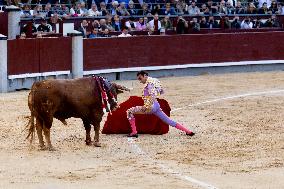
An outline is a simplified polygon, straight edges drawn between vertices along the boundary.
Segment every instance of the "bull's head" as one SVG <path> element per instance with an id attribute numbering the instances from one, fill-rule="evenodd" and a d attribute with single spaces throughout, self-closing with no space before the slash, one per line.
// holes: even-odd
<path id="1" fill-rule="evenodd" d="M 117 85 L 119 84 L 109 82 L 108 80 L 104 78 L 104 82 L 106 89 L 106 90 L 108 97 L 110 106 L 110 110 L 112 111 L 118 108 L 117 97 L 117 95 L 124 92 L 125 91 L 129 91 L 131 90 L 126 87 L 121 85 Z M 114 101 L 111 96 L 112 96 L 116 99 Z"/>

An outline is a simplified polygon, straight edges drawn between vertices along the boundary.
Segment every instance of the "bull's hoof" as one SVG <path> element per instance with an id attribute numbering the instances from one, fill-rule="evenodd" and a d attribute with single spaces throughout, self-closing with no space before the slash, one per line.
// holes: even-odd
<path id="1" fill-rule="evenodd" d="M 94 146 L 97 147 L 101 147 L 101 143 L 99 142 L 94 142 Z"/>
<path id="2" fill-rule="evenodd" d="M 90 146 L 92 143 L 92 141 L 90 140 L 85 140 L 86 145 Z"/>
<path id="3" fill-rule="evenodd" d="M 45 145 L 44 145 L 39 145 L 39 150 L 43 151 L 48 149 L 46 147 Z"/>
<path id="4" fill-rule="evenodd" d="M 56 149 L 52 146 L 48 146 L 47 149 L 49 151 L 56 151 Z"/>

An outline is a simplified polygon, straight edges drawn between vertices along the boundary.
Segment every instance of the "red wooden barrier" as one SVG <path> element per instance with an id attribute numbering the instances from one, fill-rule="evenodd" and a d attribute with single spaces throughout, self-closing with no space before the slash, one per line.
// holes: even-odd
<path id="1" fill-rule="evenodd" d="M 39 39 L 40 49 L 39 48 L 40 54 L 40 72 L 60 71 L 71 70 L 72 66 L 72 39 L 68 37 L 60 38 L 45 38 Z"/>
<path id="2" fill-rule="evenodd" d="M 8 75 L 14 75 L 28 73 L 38 73 L 40 69 L 39 68 L 39 51 L 37 39 L 28 39 L 22 40 L 16 39 L 18 40 L 8 40 Z"/>
<path id="3" fill-rule="evenodd" d="M 84 70 L 108 69 L 115 68 L 140 67 L 143 66 L 157 66 L 198 63 L 224 62 L 241 61 L 272 60 L 277 60 L 284 59 L 284 41 L 282 40 L 284 36 L 284 32 L 255 32 L 253 33 L 237 33 L 215 34 L 178 35 L 174 36 L 155 36 L 147 37 L 143 36 L 126 38 L 115 38 L 93 39 L 88 39 L 84 40 Z"/>
<path id="4" fill-rule="evenodd" d="M 28 39 L 24 39 L 8 40 L 8 75 L 14 75 L 30 73 L 37 73 L 57 71 L 62 71 L 71 70 L 72 60 L 72 42 L 71 38 L 67 37 L 65 38 L 48 38 Z"/>
<path id="5" fill-rule="evenodd" d="M 2 34 L 6 36 L 8 36 L 8 13 L 6 12 L 0 12 L 0 34 Z"/>

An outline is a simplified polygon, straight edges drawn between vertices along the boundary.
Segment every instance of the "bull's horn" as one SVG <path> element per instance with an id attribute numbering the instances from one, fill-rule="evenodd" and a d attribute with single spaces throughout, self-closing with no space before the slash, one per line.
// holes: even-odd
<path id="1" fill-rule="evenodd" d="M 124 86 L 116 84 L 117 83 L 112 83 L 116 88 L 122 90 L 126 91 L 130 91 L 130 89 Z"/>

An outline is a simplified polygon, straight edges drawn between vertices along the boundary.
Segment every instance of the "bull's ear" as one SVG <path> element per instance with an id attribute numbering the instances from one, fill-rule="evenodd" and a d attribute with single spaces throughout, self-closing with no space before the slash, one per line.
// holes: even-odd
<path id="1" fill-rule="evenodd" d="M 125 91 L 130 91 L 130 89 L 124 86 L 116 84 L 117 83 L 112 83 L 112 84 L 115 88 L 117 92 L 117 94 L 123 93 Z"/>

